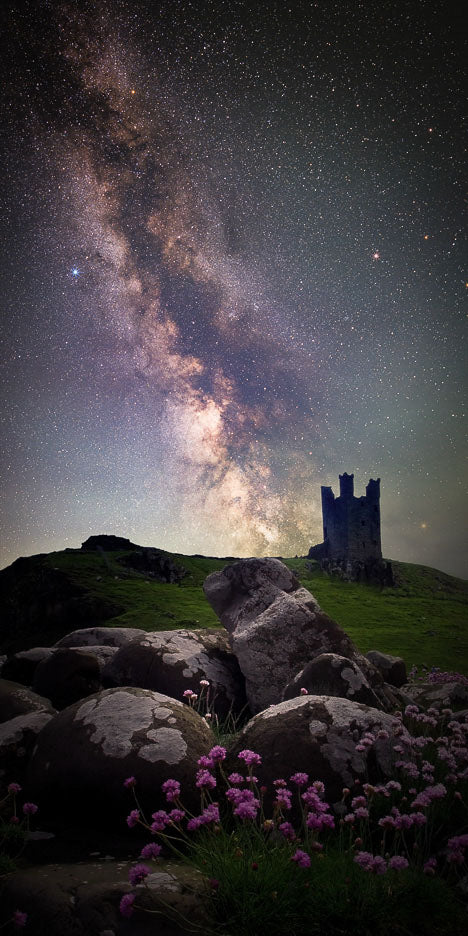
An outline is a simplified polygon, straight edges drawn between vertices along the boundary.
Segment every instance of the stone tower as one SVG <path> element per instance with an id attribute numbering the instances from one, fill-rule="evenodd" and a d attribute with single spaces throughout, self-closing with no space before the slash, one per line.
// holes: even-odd
<path id="1" fill-rule="evenodd" d="M 354 475 L 345 473 L 339 476 L 340 488 L 340 495 L 336 498 L 331 487 L 321 486 L 324 543 L 310 549 L 309 557 L 336 560 L 340 562 L 353 562 L 366 563 L 381 559 L 380 494 L 380 479 L 370 479 L 364 496 L 354 497 Z"/>

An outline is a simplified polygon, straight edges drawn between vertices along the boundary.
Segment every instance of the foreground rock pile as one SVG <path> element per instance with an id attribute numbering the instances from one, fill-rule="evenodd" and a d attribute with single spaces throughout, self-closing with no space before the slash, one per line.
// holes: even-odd
<path id="1" fill-rule="evenodd" d="M 59 839 L 76 827 L 87 857 L 112 827 L 124 833 L 129 801 L 122 782 L 131 775 L 137 777 L 141 806 L 155 810 L 164 806 L 160 786 L 169 776 L 181 782 L 187 807 L 196 809 L 200 799 L 194 785 L 198 759 L 216 742 L 208 720 L 187 703 L 187 693 L 205 694 L 211 718 L 243 715 L 247 723 L 227 754 L 233 765 L 240 750 L 248 748 L 263 756 L 258 781 L 268 785 L 276 778 L 304 770 L 325 784 L 327 801 L 337 804 L 343 787 L 358 781 L 392 777 L 393 762 L 392 734 L 397 722 L 392 712 L 410 702 L 403 660 L 374 652 L 364 657 L 338 625 L 321 610 L 316 600 L 280 561 L 272 559 L 243 560 L 207 577 L 204 591 L 226 630 L 148 632 L 124 628 L 87 627 L 69 634 L 52 647 L 39 647 L 14 655 L 3 664 L 0 682 L 0 777 L 3 786 L 13 780 L 21 783 L 28 798 L 40 805 L 40 818 Z M 68 907 L 74 925 L 62 919 L 58 930 L 46 914 L 43 932 L 51 936 L 59 932 L 102 934 L 126 932 L 124 920 L 106 927 L 106 914 L 91 924 Z M 427 697 L 433 707 L 447 704 L 442 686 Z M 369 731 L 380 737 L 371 752 L 359 742 Z"/>

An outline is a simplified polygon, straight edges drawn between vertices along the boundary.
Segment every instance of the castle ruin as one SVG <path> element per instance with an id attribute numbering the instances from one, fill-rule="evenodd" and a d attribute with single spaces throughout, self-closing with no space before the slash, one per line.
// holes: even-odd
<path id="1" fill-rule="evenodd" d="M 337 572 L 341 571 L 342 577 L 361 580 L 376 580 L 392 585 L 393 579 L 390 563 L 382 562 L 380 512 L 380 477 L 376 480 L 370 479 L 366 488 L 366 496 L 354 497 L 354 474 L 344 473 L 339 476 L 340 494 L 336 498 L 331 487 L 321 486 L 323 528 L 323 543 L 310 547 L 309 558 L 320 560 L 323 570 Z"/>

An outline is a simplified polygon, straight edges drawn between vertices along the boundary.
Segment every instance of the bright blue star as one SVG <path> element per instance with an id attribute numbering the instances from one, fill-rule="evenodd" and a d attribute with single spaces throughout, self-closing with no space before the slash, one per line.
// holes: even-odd
<path id="1" fill-rule="evenodd" d="M 75 268 L 72 268 L 71 273 L 72 277 L 75 278 L 79 277 L 80 273 L 80 271 L 77 267 L 73 267 Z"/>

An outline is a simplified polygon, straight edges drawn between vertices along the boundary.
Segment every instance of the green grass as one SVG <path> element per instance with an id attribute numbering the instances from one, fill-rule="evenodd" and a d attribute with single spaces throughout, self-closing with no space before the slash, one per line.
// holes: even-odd
<path id="1" fill-rule="evenodd" d="M 393 561 L 397 584 L 395 588 L 382 588 L 331 579 L 320 570 L 318 563 L 296 558 L 282 560 L 292 569 L 296 571 L 303 585 L 313 593 L 324 610 L 341 625 L 362 652 L 375 649 L 404 657 L 408 666 L 425 664 L 468 674 L 468 629 L 467 625 L 468 583 L 430 568 Z M 208 574 L 223 567 L 233 560 L 163 553 L 188 572 L 179 584 L 158 583 L 146 575 L 127 568 L 118 561 L 126 552 L 97 553 L 69 550 L 40 557 L 40 563 L 65 574 L 71 585 L 77 586 L 90 602 L 105 603 L 111 606 L 111 616 L 104 614 L 101 620 L 108 626 L 124 626 L 155 630 L 216 627 L 220 623 L 203 594 L 202 585 Z M 19 584 L 23 591 L 33 593 L 38 573 L 37 568 Z M 41 643 L 35 626 L 33 642 L 28 634 L 28 646 Z"/>

